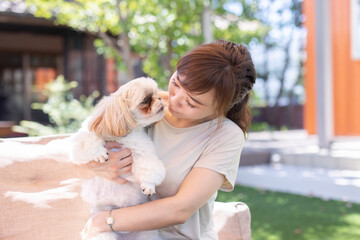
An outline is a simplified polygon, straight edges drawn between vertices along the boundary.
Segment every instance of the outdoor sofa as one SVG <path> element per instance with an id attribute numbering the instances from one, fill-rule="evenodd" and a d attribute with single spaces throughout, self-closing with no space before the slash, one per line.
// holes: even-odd
<path id="1" fill-rule="evenodd" d="M 89 217 L 89 207 L 79 196 L 80 186 L 76 180 L 77 173 L 71 164 L 56 160 L 57 156 L 49 156 L 48 158 L 36 159 L 24 162 L 21 156 L 22 152 L 20 148 L 15 150 L 11 149 L 5 151 L 11 151 L 13 161 L 9 161 L 6 156 L 10 152 L 0 151 L 0 210 L 1 214 L 0 221 L 0 239 L 15 240 L 25 239 L 54 240 L 72 240 L 81 239 L 79 234 Z M 220 240 L 251 240 L 250 224 L 251 220 L 249 208 L 246 204 L 239 202 L 226 203 L 216 202 L 214 212 L 214 221 Z M 0 147 L 8 141 L 26 143 L 36 151 L 37 147 L 55 139 L 67 137 L 67 135 L 57 135 L 55 136 L 8 139 L 0 139 Z M 27 202 L 22 199 L 26 198 Z"/>

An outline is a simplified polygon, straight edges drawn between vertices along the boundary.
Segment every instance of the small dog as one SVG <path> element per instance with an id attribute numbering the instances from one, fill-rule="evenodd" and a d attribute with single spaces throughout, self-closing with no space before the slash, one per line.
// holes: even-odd
<path id="1" fill-rule="evenodd" d="M 162 119 L 165 113 L 165 106 L 162 100 L 157 97 L 157 85 L 155 81 L 149 78 L 142 77 L 131 81 L 122 86 L 114 93 L 109 96 L 103 98 L 95 108 L 94 113 L 84 121 L 80 130 L 71 137 L 71 148 L 69 156 L 71 161 L 78 164 L 84 164 L 94 160 L 106 164 L 108 157 L 107 149 L 104 146 L 106 141 L 117 141 L 125 148 L 131 149 L 133 159 L 132 168 L 132 172 L 121 176 L 130 182 L 123 184 L 118 184 L 103 178 L 97 177 L 83 182 L 82 189 L 82 198 L 91 204 L 92 212 L 108 210 L 136 205 L 148 201 L 148 196 L 152 195 L 155 191 L 155 186 L 160 184 L 163 180 L 165 176 L 165 168 L 162 162 L 157 158 L 153 144 L 150 138 L 145 134 L 144 127 L 149 125 Z M 93 239 L 159 239 L 158 233 L 155 229 L 154 231 L 129 232 L 123 232 L 119 233 L 111 232 L 101 233 Z"/>

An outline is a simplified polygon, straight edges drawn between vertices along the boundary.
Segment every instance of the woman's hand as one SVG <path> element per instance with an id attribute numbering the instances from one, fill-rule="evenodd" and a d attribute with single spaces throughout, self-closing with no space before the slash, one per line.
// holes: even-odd
<path id="1" fill-rule="evenodd" d="M 108 151 L 108 161 L 104 163 L 100 163 L 95 161 L 92 161 L 86 164 L 77 165 L 78 171 L 84 178 L 89 178 L 97 176 L 113 181 L 120 184 L 124 184 L 128 181 L 120 176 L 122 175 L 131 172 L 133 159 L 132 158 L 130 149 L 123 149 L 119 143 L 115 142 L 106 142 L 105 147 Z"/>
<path id="2" fill-rule="evenodd" d="M 80 234 L 81 234 L 81 236 L 82 240 L 90 239 L 94 237 L 105 230 L 101 228 L 110 228 L 107 226 L 105 226 L 105 218 L 106 220 L 105 212 L 99 212 L 90 217 L 85 226 Z"/>

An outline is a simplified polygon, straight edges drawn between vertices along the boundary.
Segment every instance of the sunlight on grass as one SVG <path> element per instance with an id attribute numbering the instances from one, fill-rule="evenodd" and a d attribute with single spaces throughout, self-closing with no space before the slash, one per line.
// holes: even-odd
<path id="1" fill-rule="evenodd" d="M 336 230 L 340 233 L 338 234 L 351 235 L 355 235 L 359 237 L 356 239 L 360 239 L 360 215 L 359 210 L 357 213 L 349 214 L 345 215 L 343 218 L 349 225 L 350 226 L 354 226 L 350 229 L 345 227 L 346 228 L 340 228 Z"/>
<path id="2" fill-rule="evenodd" d="M 336 201 L 325 201 L 321 199 L 290 194 L 274 192 L 240 186 L 236 186 L 232 193 L 219 192 L 217 201 L 229 202 L 234 201 L 241 201 L 245 203 L 249 206 L 252 217 L 252 239 L 255 240 L 350 240 L 360 240 L 360 205 L 358 204 Z"/>

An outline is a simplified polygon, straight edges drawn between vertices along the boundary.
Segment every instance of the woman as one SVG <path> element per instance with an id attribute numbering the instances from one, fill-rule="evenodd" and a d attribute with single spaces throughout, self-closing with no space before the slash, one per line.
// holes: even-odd
<path id="1" fill-rule="evenodd" d="M 212 213 L 213 204 L 218 190 L 229 191 L 233 190 L 241 152 L 244 142 L 244 136 L 250 123 L 251 115 L 247 105 L 250 92 L 255 81 L 256 74 L 251 57 L 247 49 L 243 45 L 221 40 L 213 43 L 201 45 L 184 55 L 179 61 L 176 70 L 169 81 L 168 95 L 161 96 L 168 102 L 168 110 L 163 120 L 150 127 L 148 132 L 154 142 L 158 157 L 164 162 L 167 171 L 165 181 L 155 189 L 157 200 L 131 207 L 113 210 L 111 214 L 115 220 L 113 227 L 114 231 L 137 231 L 155 229 L 160 229 L 160 234 L 163 239 L 217 239 L 217 233 L 213 232 Z M 121 149 L 117 152 L 109 152 L 109 160 L 106 166 L 96 163 L 89 164 L 83 170 L 109 179 L 122 184 L 126 181 L 119 176 L 131 170 L 131 153 L 129 149 Z M 100 212 L 90 219 L 84 231 L 90 236 L 103 231 L 111 231 L 105 220 L 110 212 Z M 107 149 L 122 148 L 117 143 L 111 142 L 106 144 Z"/>

